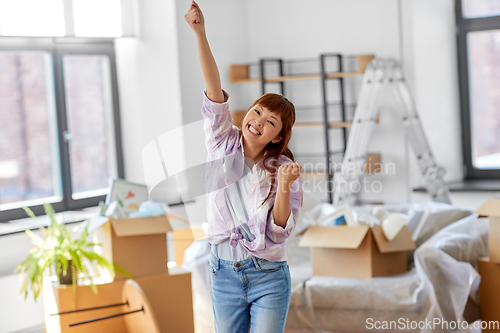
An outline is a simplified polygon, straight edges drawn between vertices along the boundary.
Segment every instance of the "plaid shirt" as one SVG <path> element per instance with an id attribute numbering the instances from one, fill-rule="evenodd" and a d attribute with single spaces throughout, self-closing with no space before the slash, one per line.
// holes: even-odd
<path id="1" fill-rule="evenodd" d="M 245 159 L 242 141 L 240 137 L 238 128 L 234 126 L 229 109 L 229 95 L 224 91 L 225 103 L 216 103 L 209 100 L 205 92 L 202 110 L 208 155 L 205 184 L 207 204 L 208 234 L 208 240 L 210 244 L 220 244 L 229 238 L 233 249 L 238 243 L 254 256 L 271 261 L 283 261 L 286 257 L 285 242 L 295 227 L 295 217 L 299 212 L 301 204 L 301 179 L 300 175 L 292 184 L 290 194 L 290 208 L 291 212 L 284 228 L 275 224 L 272 212 L 276 196 L 276 186 L 271 187 L 270 173 L 263 168 L 263 158 L 251 169 L 250 190 L 248 201 L 249 215 L 248 227 L 256 239 L 250 241 L 243 238 L 233 220 L 224 196 L 224 188 L 239 180 L 243 175 Z M 288 163 L 293 163 L 287 156 L 281 155 L 278 160 L 273 162 L 276 167 Z M 262 202 L 271 190 L 271 195 L 262 206 Z"/>

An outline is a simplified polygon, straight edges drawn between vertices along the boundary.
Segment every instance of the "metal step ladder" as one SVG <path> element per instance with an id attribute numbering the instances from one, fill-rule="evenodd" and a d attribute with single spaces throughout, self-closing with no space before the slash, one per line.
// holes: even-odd
<path id="1" fill-rule="evenodd" d="M 356 194 L 352 190 L 362 177 L 367 154 L 371 140 L 373 130 L 379 111 L 381 102 L 387 93 L 391 93 L 400 106 L 399 108 L 407 136 L 418 161 L 419 167 L 424 178 L 427 191 L 431 196 L 433 201 L 450 203 L 448 187 L 444 182 L 445 169 L 437 164 L 432 153 L 417 113 L 414 101 L 399 64 L 396 60 L 375 58 L 368 66 L 364 75 L 359 99 L 349 135 L 346 150 L 342 164 L 334 173 L 334 203 L 336 207 L 346 204 L 354 204 Z"/>

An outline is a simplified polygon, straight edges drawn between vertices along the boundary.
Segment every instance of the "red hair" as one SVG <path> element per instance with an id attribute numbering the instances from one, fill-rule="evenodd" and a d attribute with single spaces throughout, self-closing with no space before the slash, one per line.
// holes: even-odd
<path id="1" fill-rule="evenodd" d="M 280 116 L 282 123 L 282 129 L 279 135 L 283 139 L 276 143 L 269 142 L 264 149 L 263 165 L 266 170 L 271 173 L 271 189 L 273 189 L 276 181 L 276 175 L 278 167 L 277 162 L 280 156 L 284 155 L 293 161 L 295 161 L 292 153 L 288 146 L 292 133 L 292 128 L 295 122 L 295 106 L 287 98 L 279 94 L 267 93 L 262 96 L 254 102 L 248 110 L 248 111 L 257 105 L 259 105 Z M 262 204 L 271 196 L 272 190 L 271 190 L 265 199 Z"/>

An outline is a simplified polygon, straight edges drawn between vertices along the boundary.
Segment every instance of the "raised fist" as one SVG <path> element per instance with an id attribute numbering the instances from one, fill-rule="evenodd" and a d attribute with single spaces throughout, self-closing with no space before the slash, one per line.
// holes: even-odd
<path id="1" fill-rule="evenodd" d="M 195 33 L 196 34 L 204 34 L 205 32 L 205 26 L 204 17 L 202 12 L 198 5 L 195 1 L 192 1 L 192 2 L 185 16 L 185 19 Z"/>
<path id="2" fill-rule="evenodd" d="M 299 177 L 301 170 L 301 166 L 297 160 L 295 163 L 289 163 L 281 165 L 278 169 L 278 177 L 277 175 L 278 186 L 285 186 L 285 189 L 289 189 L 290 185 Z"/>

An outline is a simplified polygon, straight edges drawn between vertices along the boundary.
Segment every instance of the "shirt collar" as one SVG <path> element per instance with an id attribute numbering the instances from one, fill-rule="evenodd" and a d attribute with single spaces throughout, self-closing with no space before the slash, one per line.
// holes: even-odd
<path id="1" fill-rule="evenodd" d="M 251 168 L 253 172 L 254 171 L 257 169 L 265 170 L 264 169 L 264 165 L 263 161 L 266 154 L 265 152 L 263 156 L 257 164 L 254 164 L 253 159 L 252 161 L 253 167 Z M 244 155 L 244 154 L 243 135 L 240 135 L 239 141 L 242 149 L 242 153 L 245 160 L 246 157 Z"/>

